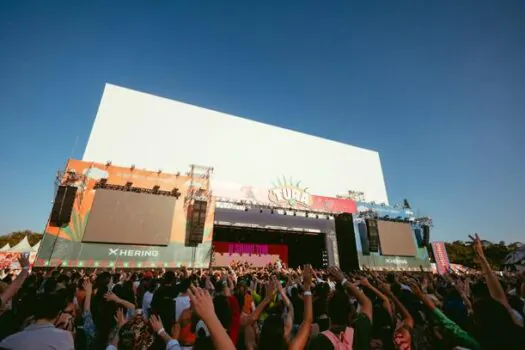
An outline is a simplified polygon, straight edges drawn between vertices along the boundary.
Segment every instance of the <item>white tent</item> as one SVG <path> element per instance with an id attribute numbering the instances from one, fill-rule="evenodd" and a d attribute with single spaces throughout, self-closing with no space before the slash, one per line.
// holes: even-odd
<path id="1" fill-rule="evenodd" d="M 11 248 L 9 243 L 8 243 L 5 245 L 1 248 L 0 247 L 0 252 L 5 252 L 9 250 Z"/>
<path id="2" fill-rule="evenodd" d="M 36 252 L 34 253 L 38 252 L 38 250 L 40 246 L 41 241 L 39 241 L 39 242 L 32 246 L 31 248 L 31 252 Z"/>
<path id="3" fill-rule="evenodd" d="M 26 237 L 8 251 L 11 252 L 27 252 L 31 251 L 31 245 L 29 244 L 27 236 Z"/>
<path id="4" fill-rule="evenodd" d="M 515 251 L 507 255 L 504 260 L 504 265 L 517 265 L 524 264 L 525 260 L 525 245 L 522 245 Z"/>

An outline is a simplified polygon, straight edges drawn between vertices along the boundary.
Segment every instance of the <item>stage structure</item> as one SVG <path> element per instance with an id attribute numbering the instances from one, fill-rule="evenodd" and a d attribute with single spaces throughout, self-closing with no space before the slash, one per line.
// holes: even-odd
<path id="1" fill-rule="evenodd" d="M 130 268 L 192 266 L 209 267 L 214 213 L 213 199 L 209 194 L 209 169 L 199 174 L 188 172 L 189 175 L 170 174 L 159 171 L 146 171 L 131 167 L 121 167 L 108 163 L 104 164 L 74 160 L 69 160 L 64 171 L 57 176 L 57 188 L 76 188 L 69 208 L 57 206 L 59 202 L 65 203 L 58 190 L 53 211 L 68 211 L 69 217 L 59 223 L 48 221 L 35 264 L 39 266 L 55 266 L 60 263 L 64 266 L 87 267 L 126 267 Z M 206 203 L 206 209 L 202 210 L 201 203 Z M 52 213 L 50 217 L 61 215 Z"/>
<path id="2" fill-rule="evenodd" d="M 65 266 L 172 267 L 184 265 L 197 267 L 226 265 L 234 261 L 245 260 L 259 266 L 280 260 L 292 267 L 310 262 L 317 267 L 335 264 L 348 271 L 364 266 L 375 269 L 408 270 L 431 269 L 427 250 L 431 219 L 417 218 L 409 208 L 389 205 L 378 152 L 343 144 L 112 85 L 106 85 L 92 131 L 82 160 L 69 160 L 64 171 L 57 178 L 57 196 L 36 261 L 39 266 L 57 265 L 61 261 Z"/>

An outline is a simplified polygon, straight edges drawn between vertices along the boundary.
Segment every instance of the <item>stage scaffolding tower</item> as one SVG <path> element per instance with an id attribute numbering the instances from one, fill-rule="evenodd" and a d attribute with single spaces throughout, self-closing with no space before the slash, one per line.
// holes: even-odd
<path id="1" fill-rule="evenodd" d="M 206 208 L 209 208 L 211 201 L 212 193 L 210 183 L 210 179 L 213 172 L 213 167 L 191 164 L 188 174 L 190 178 L 190 182 L 183 206 L 188 210 L 197 201 L 202 201 L 206 202 Z M 189 231 L 186 235 L 186 245 L 192 247 L 191 262 L 191 267 L 195 267 L 195 263 L 197 250 L 197 245 L 203 241 L 197 242 L 191 239 L 191 233 L 200 228 L 195 226 L 200 224 L 191 218 L 188 218 L 190 221 Z"/>

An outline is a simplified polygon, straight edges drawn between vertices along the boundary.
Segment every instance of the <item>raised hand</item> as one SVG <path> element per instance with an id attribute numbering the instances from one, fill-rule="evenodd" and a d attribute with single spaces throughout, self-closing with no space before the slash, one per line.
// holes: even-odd
<path id="1" fill-rule="evenodd" d="M 333 278 L 338 282 L 341 283 L 345 278 L 345 277 L 343 273 L 338 267 L 334 266 L 333 266 L 329 268 L 328 271 Z"/>
<path id="2" fill-rule="evenodd" d="M 92 293 L 92 285 L 91 281 L 87 278 L 88 279 L 85 279 L 83 283 L 83 287 L 86 292 L 86 295 L 91 295 Z"/>
<path id="3" fill-rule="evenodd" d="M 309 290 L 310 290 L 312 283 L 312 279 L 314 274 L 311 264 L 310 266 L 309 264 L 304 266 L 304 269 L 302 273 L 303 279 L 303 289 L 308 291 Z"/>
<path id="4" fill-rule="evenodd" d="M 188 291 L 192 306 L 197 314 L 203 319 L 205 323 L 216 316 L 215 315 L 213 302 L 211 297 L 207 291 L 197 287 L 191 286 Z"/>
<path id="5" fill-rule="evenodd" d="M 419 297 L 424 296 L 424 294 L 419 285 L 413 282 L 408 285 L 410 286 L 412 291 L 415 295 Z"/>
<path id="6" fill-rule="evenodd" d="M 106 292 L 104 295 L 104 299 L 107 301 L 112 301 L 116 302 L 120 299 L 114 293 L 110 292 Z"/>
<path id="7" fill-rule="evenodd" d="M 360 279 L 360 285 L 362 286 L 369 287 L 371 285 L 367 278 L 364 277 Z"/>
<path id="8" fill-rule="evenodd" d="M 484 253 L 482 244 L 478 234 L 476 232 L 474 236 L 469 235 L 469 237 L 472 241 L 474 250 L 477 256 L 481 258 L 484 258 Z"/>
<path id="9" fill-rule="evenodd" d="M 274 288 L 277 292 L 281 294 L 284 293 L 284 290 L 280 282 L 275 275 L 272 275 L 271 278 L 271 283 L 273 284 Z"/>
<path id="10" fill-rule="evenodd" d="M 155 333 L 156 333 L 163 328 L 163 324 L 161 319 L 160 316 L 159 316 L 152 314 L 149 319 L 150 323 L 151 326 Z"/>
<path id="11" fill-rule="evenodd" d="M 124 313 L 123 308 L 118 308 L 114 317 L 115 321 L 116 319 L 117 327 L 121 328 L 123 326 L 127 323 L 127 319 Z"/>

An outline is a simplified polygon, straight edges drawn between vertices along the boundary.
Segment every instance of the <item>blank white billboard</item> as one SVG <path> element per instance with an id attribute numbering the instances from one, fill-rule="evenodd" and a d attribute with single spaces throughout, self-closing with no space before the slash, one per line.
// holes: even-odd
<path id="1" fill-rule="evenodd" d="M 346 193 L 350 190 L 363 192 L 366 200 L 389 204 L 379 156 L 377 152 L 233 116 L 223 113 L 112 85 L 107 83 L 83 158 L 84 161 L 103 162 L 110 161 L 117 166 L 128 166 L 174 173 L 178 171 L 185 174 L 191 164 L 214 167 L 213 181 L 235 183 L 264 188 L 268 188 L 284 177 L 300 183 L 301 187 L 307 188 L 309 193 L 328 197 Z"/>

